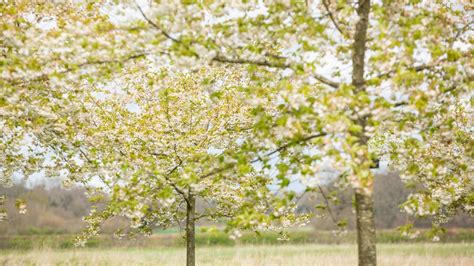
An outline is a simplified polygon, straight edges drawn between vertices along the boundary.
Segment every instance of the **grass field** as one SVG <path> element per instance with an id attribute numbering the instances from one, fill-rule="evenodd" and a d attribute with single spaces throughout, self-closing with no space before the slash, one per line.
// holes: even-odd
<path id="1" fill-rule="evenodd" d="M 230 247 L 205 247 L 197 249 L 197 265 L 269 265 L 273 266 L 284 265 L 356 265 L 356 245 L 302 245 L 254 246 L 246 245 Z M 163 247 L 154 249 L 120 249 L 65 249 L 61 250 L 45 249 L 37 249 L 21 251 L 15 250 L 6 250 L 0 251 L 0 265 L 184 265 L 185 252 L 183 248 Z M 428 265 L 433 266 L 438 265 L 442 266 L 453 265 L 459 266 L 466 265 L 474 265 L 474 243 L 451 243 L 447 244 L 417 243 L 415 244 L 382 244 L 378 246 L 379 255 L 378 259 L 380 265 Z"/>
<path id="2" fill-rule="evenodd" d="M 134 238 L 115 239 L 112 235 L 102 234 L 89 240 L 86 244 L 88 248 L 116 249 L 117 248 L 139 248 L 143 249 L 168 248 L 177 248 L 185 246 L 184 240 L 179 231 L 173 230 L 164 232 L 160 231 L 150 236 L 138 236 Z M 15 235 L 0 235 L 0 250 L 62 249 L 69 249 L 74 247 L 74 240 L 78 234 L 39 234 L 35 231 L 33 234 Z M 229 235 L 221 231 L 215 231 L 211 232 L 197 232 L 196 237 L 196 247 L 220 246 L 263 245 L 280 245 L 283 243 L 277 239 L 281 236 L 275 232 L 261 232 L 259 236 L 252 232 L 243 232 L 243 236 L 235 241 L 229 238 Z M 319 245 L 323 244 L 338 245 L 345 244 L 350 245 L 356 243 L 356 231 L 350 231 L 342 235 L 336 235 L 330 231 L 314 230 L 311 228 L 298 228 L 300 229 L 288 231 L 290 239 L 283 244 L 308 245 Z M 421 235 L 414 239 L 403 236 L 397 230 L 379 230 L 377 233 L 377 242 L 380 244 L 408 243 L 412 244 L 417 243 L 432 243 L 432 237 L 426 234 L 426 230 L 421 230 Z M 440 236 L 440 243 L 474 243 L 474 230 L 470 229 L 451 229 Z"/>

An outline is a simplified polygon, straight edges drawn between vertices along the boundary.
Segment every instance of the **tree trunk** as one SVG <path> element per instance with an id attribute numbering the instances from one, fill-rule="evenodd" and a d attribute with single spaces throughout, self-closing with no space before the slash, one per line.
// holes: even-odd
<path id="1" fill-rule="evenodd" d="M 186 223 L 186 265 L 189 266 L 195 266 L 195 199 L 194 195 L 190 194 L 189 195 L 188 200 L 185 202 L 187 202 Z"/>
<path id="2" fill-rule="evenodd" d="M 359 265 L 362 266 L 376 265 L 376 235 L 374 219 L 374 214 L 373 193 L 368 194 L 361 191 L 355 191 L 355 198 L 356 212 L 357 232 L 358 254 Z"/>
<path id="3" fill-rule="evenodd" d="M 357 228 L 358 259 L 360 266 L 369 266 L 376 265 L 376 238 L 374 218 L 373 189 L 366 187 L 356 189 L 355 197 Z M 356 93 L 362 92 L 365 88 L 365 81 L 364 77 L 365 67 L 365 59 L 367 32 L 369 24 L 370 0 L 360 0 L 358 4 L 357 11 L 359 18 L 356 24 L 353 45 L 352 64 L 352 84 Z M 364 134 L 367 118 L 361 118 L 356 122 L 362 127 L 363 131 L 358 137 L 361 145 L 367 146 L 367 138 Z M 362 186 L 372 186 L 372 181 L 364 183 L 361 179 Z M 370 160 L 367 156 L 361 160 Z"/>

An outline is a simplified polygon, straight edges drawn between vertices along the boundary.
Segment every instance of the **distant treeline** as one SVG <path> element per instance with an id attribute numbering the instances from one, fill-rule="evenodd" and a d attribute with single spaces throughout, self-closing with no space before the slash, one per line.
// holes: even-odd
<path id="1" fill-rule="evenodd" d="M 411 222 L 418 228 L 426 228 L 431 227 L 431 219 L 416 218 L 401 211 L 400 205 L 404 203 L 411 191 L 406 188 L 404 184 L 396 173 L 388 173 L 386 174 L 376 175 L 374 193 L 375 216 L 376 228 L 381 229 L 393 229 Z M 351 217 L 347 221 L 349 230 L 355 229 L 355 216 L 353 208 L 353 192 L 349 189 L 341 191 L 334 195 L 339 200 L 339 204 L 330 204 L 331 212 L 336 220 Z M 334 221 L 330 218 L 327 209 L 317 213 L 323 214 L 324 218 L 316 217 L 312 219 L 312 224 L 316 230 L 334 229 L 337 228 Z M 300 211 L 314 211 L 316 205 L 325 202 L 320 193 L 306 195 L 300 202 Z M 474 228 L 474 219 L 464 214 L 455 217 L 448 223 L 443 226 L 448 228 Z M 322 188 L 327 198 L 333 189 L 329 186 Z"/>
<path id="2" fill-rule="evenodd" d="M 65 189 L 58 187 L 47 189 L 40 186 L 30 190 L 18 185 L 9 189 L 0 188 L 0 195 L 6 195 L 10 199 L 7 204 L 9 219 L 5 222 L 0 222 L 0 235 L 12 235 L 69 234 L 79 232 L 85 225 L 81 218 L 88 213 L 91 205 L 81 188 Z M 430 220 L 419 219 L 415 220 L 411 217 L 400 211 L 399 205 L 403 203 L 409 193 L 395 173 L 377 176 L 375 184 L 375 200 L 376 224 L 378 229 L 393 229 L 413 220 L 418 228 L 430 227 Z M 336 220 L 345 217 L 354 217 L 352 207 L 352 192 L 347 190 L 334 195 L 339 199 L 340 204 L 330 204 L 332 214 Z M 305 195 L 299 202 L 299 212 L 314 212 L 317 205 L 324 202 L 320 192 Z M 327 217 L 319 218 L 315 216 L 311 222 L 311 226 L 317 230 L 331 230 L 336 228 L 334 221 L 328 217 L 328 211 L 320 211 Z M 456 216 L 447 226 L 451 228 L 474 228 L 474 220 L 466 215 Z M 127 224 L 125 220 L 115 219 L 107 223 L 102 230 L 107 234 L 113 233 L 116 229 Z M 15 211 L 14 200 L 19 198 L 27 200 L 27 214 L 20 214 Z M 330 185 L 322 188 L 328 198 L 332 190 Z M 348 220 L 348 230 L 354 229 L 354 218 Z M 206 225 L 205 221 L 200 225 Z"/>

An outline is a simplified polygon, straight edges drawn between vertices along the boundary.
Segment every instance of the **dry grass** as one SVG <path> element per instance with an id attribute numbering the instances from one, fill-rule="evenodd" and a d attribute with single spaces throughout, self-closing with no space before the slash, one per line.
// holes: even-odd
<path id="1" fill-rule="evenodd" d="M 284 265 L 356 265 L 356 246 L 352 245 L 282 245 L 278 246 L 247 246 L 225 247 L 206 247 L 197 249 L 197 265 L 269 265 L 273 266 Z M 155 249 L 95 249 L 55 250 L 7 251 L 0 251 L 0 265 L 7 265 L 184 265 L 184 249 L 176 248 L 159 248 Z M 433 266 L 440 265 L 474 265 L 474 243 L 464 244 L 387 244 L 379 245 L 379 265 L 428 265 Z"/>

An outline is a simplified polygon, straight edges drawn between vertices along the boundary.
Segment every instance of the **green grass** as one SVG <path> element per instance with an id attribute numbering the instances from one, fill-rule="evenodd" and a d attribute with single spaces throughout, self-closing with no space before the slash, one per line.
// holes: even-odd
<path id="1" fill-rule="evenodd" d="M 276 233 L 261 233 L 259 237 L 254 233 L 250 232 L 244 233 L 242 237 L 236 241 L 230 239 L 228 235 L 221 231 L 207 232 L 208 233 L 198 232 L 196 238 L 196 243 L 197 247 L 212 246 L 266 245 L 278 245 L 337 244 L 355 244 L 356 240 L 356 235 L 353 231 L 341 236 L 335 236 L 331 231 L 313 231 L 304 229 L 289 232 L 290 240 L 283 242 L 278 240 L 279 235 Z M 130 247 L 146 248 L 161 247 L 184 247 L 184 240 L 177 230 L 172 230 L 164 232 L 158 232 L 149 237 L 137 237 L 136 239 L 124 240 L 118 240 L 109 235 L 102 235 L 92 239 L 87 243 L 87 247 L 117 248 Z M 46 248 L 57 249 L 64 249 L 73 248 L 75 235 L 42 235 L 22 235 L 0 236 L 0 249 L 42 249 Z M 377 243 L 410 243 L 431 242 L 431 240 L 423 235 L 416 239 L 412 240 L 402 236 L 397 231 L 377 231 Z M 462 229 L 451 230 L 441 237 L 441 242 L 446 243 L 460 243 L 469 242 L 474 243 L 474 230 Z"/>
<path id="2" fill-rule="evenodd" d="M 228 266 L 237 265 L 299 265 L 357 265 L 357 249 L 355 245 L 313 245 L 246 245 L 230 247 L 217 246 L 211 247 L 202 247 L 197 249 L 197 265 L 224 265 Z M 184 265 L 185 259 L 185 248 L 167 247 L 158 247 L 156 248 L 133 248 L 129 249 L 121 248 L 106 249 L 102 248 L 68 249 L 59 250 L 43 249 L 21 250 L 6 250 L 0 251 L 0 265 Z M 474 243 L 459 243 L 441 244 L 416 243 L 412 244 L 378 244 L 378 260 L 380 265 L 461 265 L 471 265 L 474 260 Z"/>

